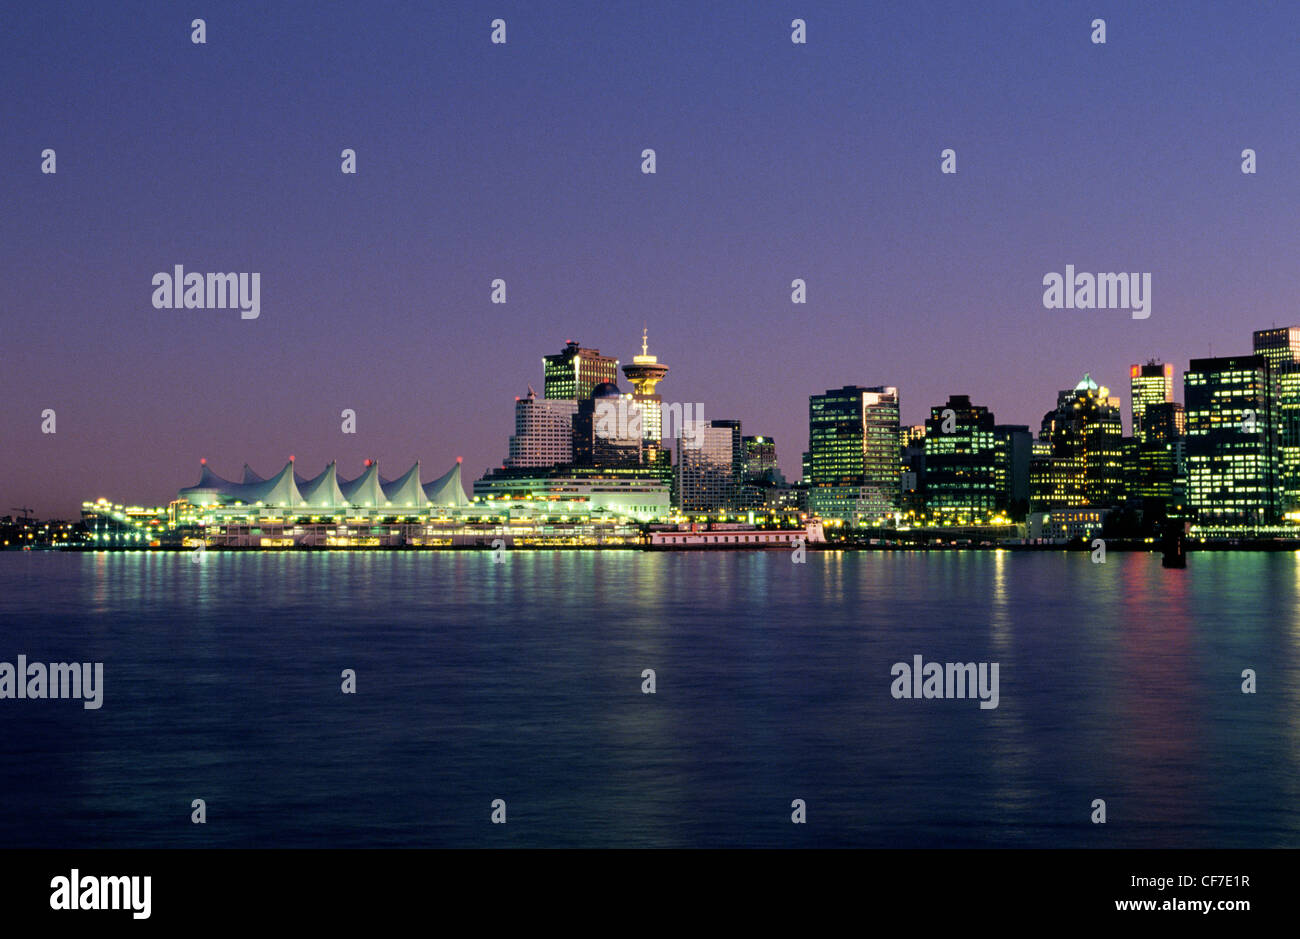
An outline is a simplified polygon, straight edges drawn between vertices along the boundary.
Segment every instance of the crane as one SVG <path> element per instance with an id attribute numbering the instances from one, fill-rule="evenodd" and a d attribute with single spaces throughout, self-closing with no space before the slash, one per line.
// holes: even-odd
<path id="1" fill-rule="evenodd" d="M 10 507 L 10 511 L 23 513 L 20 520 L 27 521 L 31 520 L 31 514 L 34 510 L 32 508 L 24 506 L 25 507 Z"/>

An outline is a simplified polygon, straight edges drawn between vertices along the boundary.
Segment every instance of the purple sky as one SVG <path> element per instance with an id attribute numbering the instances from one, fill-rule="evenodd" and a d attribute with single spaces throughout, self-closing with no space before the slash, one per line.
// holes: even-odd
<path id="1" fill-rule="evenodd" d="M 190 9 L 162 3 L 35 5 L 6 12 L 0 55 L 6 97 L 0 182 L 0 515 L 21 504 L 67 517 L 87 498 L 160 503 L 197 479 L 199 457 L 236 478 L 244 461 L 269 474 L 292 452 L 309 474 L 333 457 L 349 476 L 370 456 L 392 477 L 420 457 L 428 480 L 463 455 L 467 483 L 505 455 L 515 396 L 541 384 L 541 358 L 573 338 L 629 362 L 648 324 L 652 349 L 672 370 L 660 389 L 667 401 L 704 402 L 707 417 L 742 419 L 746 433 L 775 436 L 782 469 L 794 479 L 807 438 L 807 395 L 847 383 L 898 385 L 907 424 L 957 392 L 993 409 L 999 421 L 1032 425 L 1087 370 L 1127 401 L 1127 365 L 1154 356 L 1175 363 L 1177 397 L 1189 357 L 1249 351 L 1251 329 L 1299 322 L 1300 10 L 1294 4 L 934 3 L 784 2 L 612 4 L 593 2 L 338 5 L 204 2 Z M 1078 270 L 1152 272 L 1152 315 L 1043 309 L 1041 278 L 1071 262 Z M 261 317 L 245 322 L 235 310 L 153 310 L 151 276 L 178 263 L 188 270 L 261 272 Z M 489 44 L 489 21 L 507 19 L 508 44 Z M 488 302 L 493 277 L 507 279 L 509 304 Z M 808 280 L 809 304 L 790 304 L 792 278 Z M 339 173 L 342 148 L 358 151 L 358 175 Z M 957 150 L 958 175 L 938 172 L 942 148 Z M 807 19 L 809 44 L 791 44 L 789 22 Z M 192 17 L 207 19 L 207 45 L 190 43 Z M 1259 174 L 1241 174 L 1239 153 L 1257 150 Z M 358 434 L 340 433 L 341 409 L 357 410 Z M 57 175 L 39 173 L 43 148 L 57 150 Z M 644 147 L 658 151 L 657 175 L 639 172 Z M 1089 42 L 1091 20 L 1107 19 L 1107 44 Z M 57 434 L 41 434 L 40 413 L 57 410 Z"/>

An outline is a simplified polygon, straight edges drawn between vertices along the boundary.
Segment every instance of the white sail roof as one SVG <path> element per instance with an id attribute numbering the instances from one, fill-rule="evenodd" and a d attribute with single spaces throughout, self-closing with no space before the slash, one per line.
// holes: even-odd
<path id="1" fill-rule="evenodd" d="M 361 476 L 347 481 L 339 481 L 339 487 L 350 504 L 354 506 L 370 508 L 382 508 L 388 506 L 388 501 L 384 494 L 379 477 L 377 461 L 370 463 Z"/>
<path id="2" fill-rule="evenodd" d="M 451 469 L 439 478 L 424 485 L 423 490 L 430 503 L 439 506 L 452 506 L 461 507 L 471 505 L 470 501 L 464 492 L 461 481 L 461 464 L 459 458 Z"/>
<path id="3" fill-rule="evenodd" d="M 381 481 L 382 488 L 386 498 L 395 508 L 418 508 L 426 506 L 429 501 L 420 483 L 420 464 L 418 459 L 411 468 L 397 480 L 387 482 Z"/>
<path id="4" fill-rule="evenodd" d="M 347 508 L 348 501 L 341 490 L 338 482 L 336 462 L 331 461 L 322 472 L 312 479 L 299 482 L 299 489 L 305 504 L 312 507 L 327 508 Z"/>
<path id="5" fill-rule="evenodd" d="M 179 491 L 179 497 L 207 505 L 213 502 L 293 508 L 304 507 L 327 509 L 343 509 L 351 507 L 403 510 L 424 509 L 431 504 L 443 507 L 466 507 L 472 504 L 463 489 L 459 459 L 448 472 L 425 485 L 420 482 L 421 465 L 418 461 L 398 479 L 387 480 L 380 476 L 377 462 L 370 462 L 360 476 L 350 480 L 339 479 L 336 462 L 331 462 L 316 476 L 309 478 L 296 474 L 294 461 L 289 460 L 280 471 L 270 478 L 262 478 L 245 463 L 242 482 L 236 482 L 216 474 L 203 460 L 199 482 Z"/>

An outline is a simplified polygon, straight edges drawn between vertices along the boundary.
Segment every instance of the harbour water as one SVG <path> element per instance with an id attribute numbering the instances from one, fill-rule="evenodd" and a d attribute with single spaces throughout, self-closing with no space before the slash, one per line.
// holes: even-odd
<path id="1" fill-rule="evenodd" d="M 93 711 L 72 700 L 0 700 L 0 847 L 637 846 L 662 847 L 1300 847 L 1300 553 L 1194 553 L 1186 570 L 1162 570 L 1159 555 L 1112 553 L 1099 565 L 1086 553 L 944 552 L 813 552 L 799 565 L 785 552 L 515 551 L 496 564 L 492 552 L 226 553 L 184 553 L 0 553 L 0 662 L 104 662 L 103 707 Z M 999 663 L 998 707 L 969 699 L 895 699 L 890 667 L 920 654 L 926 661 Z M 507 824 L 491 824 L 493 799 L 506 801 Z M 1257 693 L 1242 694 L 1242 670 L 1256 670 Z M 343 669 L 356 670 L 356 694 L 341 693 Z M 794 799 L 806 803 L 807 824 L 790 823 Z M 1106 824 L 1091 823 L 1094 799 L 1106 800 Z M 192 824 L 193 799 L 205 800 L 207 823 Z M 654 669 L 655 694 L 643 694 L 644 670 Z"/>

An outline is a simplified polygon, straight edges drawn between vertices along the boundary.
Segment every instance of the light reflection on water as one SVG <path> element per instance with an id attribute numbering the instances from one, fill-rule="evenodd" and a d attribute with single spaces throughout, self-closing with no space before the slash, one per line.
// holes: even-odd
<path id="1" fill-rule="evenodd" d="M 810 553 L 801 565 L 784 553 L 576 552 L 516 552 L 497 565 L 489 552 L 227 554 L 86 554 L 0 554 L 0 661 L 105 661 L 105 707 L 94 712 L 67 701 L 0 701 L 6 745 L 0 755 L 0 846 L 322 845 L 789 846 L 1299 846 L 1300 554 L 1193 554 L 1185 571 L 1164 571 L 1157 556 L 1110 554 L 1098 565 L 1085 553 Z M 999 662 L 1000 707 L 982 711 L 975 701 L 893 700 L 889 666 L 919 653 L 928 661 Z M 491 799 L 507 799 L 509 824 L 488 824 Z M 191 799 L 207 799 L 209 825 L 189 824 Z M 357 670 L 358 695 L 340 694 L 341 669 Z M 790 825 L 792 799 L 808 802 L 808 825 Z M 1108 824 L 1089 824 L 1092 799 L 1107 800 Z M 1240 693 L 1242 669 L 1257 669 L 1259 694 Z M 657 694 L 640 693 L 645 668 L 656 670 Z"/>

